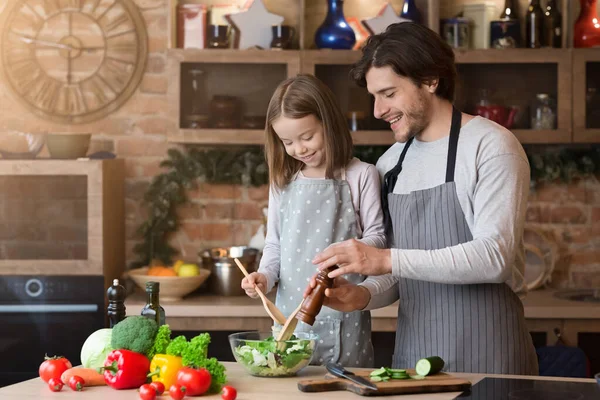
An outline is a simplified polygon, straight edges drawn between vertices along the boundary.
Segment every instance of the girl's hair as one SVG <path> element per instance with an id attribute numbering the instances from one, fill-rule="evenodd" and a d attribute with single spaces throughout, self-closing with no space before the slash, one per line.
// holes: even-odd
<path id="1" fill-rule="evenodd" d="M 323 124 L 324 150 L 326 166 L 326 178 L 333 179 L 335 171 L 346 166 L 352 158 L 353 143 L 349 128 L 338 103 L 333 93 L 322 81 L 309 74 L 301 74 L 284 81 L 277 87 L 269 103 L 266 119 L 265 138 L 265 150 L 269 171 L 269 178 L 271 186 L 281 189 L 288 185 L 294 176 L 302 167 L 304 163 L 288 155 L 282 142 L 274 130 L 272 125 L 275 120 L 282 116 L 287 118 L 298 119 L 312 114 Z"/>

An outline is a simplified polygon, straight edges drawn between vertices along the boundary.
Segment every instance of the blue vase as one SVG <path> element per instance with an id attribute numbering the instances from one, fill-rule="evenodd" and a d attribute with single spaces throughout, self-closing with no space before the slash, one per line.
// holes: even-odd
<path id="1" fill-rule="evenodd" d="M 343 0 L 328 0 L 328 12 L 325 20 L 318 29 L 315 35 L 315 43 L 318 48 L 343 49 L 352 49 L 356 42 L 356 38 L 353 30 L 345 19 L 343 11 Z"/>
<path id="2" fill-rule="evenodd" d="M 400 16 L 400 17 L 405 18 L 417 23 L 421 23 L 422 18 L 420 10 L 417 7 L 414 0 L 405 0 L 403 4 L 402 10 Z"/>

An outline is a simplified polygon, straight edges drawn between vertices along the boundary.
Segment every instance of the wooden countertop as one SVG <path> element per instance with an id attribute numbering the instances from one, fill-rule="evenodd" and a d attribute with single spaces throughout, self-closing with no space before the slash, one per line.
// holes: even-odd
<path id="1" fill-rule="evenodd" d="M 297 382 L 302 379 L 315 379 L 322 378 L 326 372 L 324 367 L 308 367 L 301 371 L 298 376 L 287 378 L 260 378 L 249 376 L 240 364 L 226 362 L 228 384 L 236 388 L 239 400 L 271 400 L 320 399 L 325 398 L 329 400 L 344 399 L 360 399 L 357 395 L 345 391 L 321 393 L 304 393 L 298 390 Z M 54 400 L 59 399 L 98 400 L 134 400 L 139 399 L 137 389 L 125 390 L 115 390 L 107 386 L 87 387 L 81 392 L 75 392 L 67 387 L 63 387 L 62 391 L 57 393 L 51 392 L 47 386 L 39 377 L 0 389 L 0 399 L 5 400 Z M 485 377 L 499 377 L 594 383 L 594 379 L 585 379 L 513 376 L 473 374 L 455 373 L 454 376 L 467 379 L 475 384 Z M 431 393 L 416 395 L 386 396 L 386 399 L 394 399 L 411 400 L 416 399 L 447 400 L 454 399 L 461 392 L 447 392 L 445 393 Z M 220 399 L 220 394 L 207 396 L 201 398 Z M 170 399 L 169 395 L 156 398 L 159 399 Z M 196 397 L 185 397 L 191 399 Z"/>
<path id="2" fill-rule="evenodd" d="M 216 318 L 250 318 L 265 317 L 266 315 L 260 299 L 251 299 L 245 296 L 231 297 L 197 294 L 193 294 L 178 302 L 171 303 L 165 302 L 161 303 L 168 317 L 179 318 L 209 317 Z M 529 292 L 523 301 L 526 319 L 600 319 L 600 303 L 584 302 L 573 301 L 556 298 L 553 290 L 538 290 Z M 145 304 L 145 294 L 139 291 L 131 295 L 126 299 L 127 315 L 137 314 Z M 397 303 L 389 306 L 371 311 L 372 319 L 388 319 L 397 317 Z M 274 295 L 268 296 L 274 301 Z"/>

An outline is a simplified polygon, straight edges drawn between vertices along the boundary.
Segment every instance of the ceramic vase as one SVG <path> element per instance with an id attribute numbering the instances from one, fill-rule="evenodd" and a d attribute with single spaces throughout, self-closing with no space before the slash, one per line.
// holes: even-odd
<path id="1" fill-rule="evenodd" d="M 574 25 L 573 31 L 574 47 L 579 48 L 600 47 L 600 20 L 597 13 L 597 0 L 580 0 L 581 8 L 579 16 Z"/>
<path id="2" fill-rule="evenodd" d="M 327 0 L 328 4 L 328 10 L 326 18 L 317 31 L 315 35 L 315 43 L 318 48 L 343 49 L 352 49 L 356 41 L 355 33 L 345 19 L 343 9 L 344 0 Z"/>

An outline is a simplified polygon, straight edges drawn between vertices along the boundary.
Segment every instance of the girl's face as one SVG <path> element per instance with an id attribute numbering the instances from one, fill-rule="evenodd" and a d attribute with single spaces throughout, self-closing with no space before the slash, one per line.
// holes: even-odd
<path id="1" fill-rule="evenodd" d="M 304 163 L 303 171 L 313 173 L 325 172 L 326 166 L 325 161 L 325 157 L 323 125 L 314 115 L 311 114 L 304 117 L 296 119 L 281 116 L 273 122 L 272 127 L 282 142 L 288 155 Z"/>

